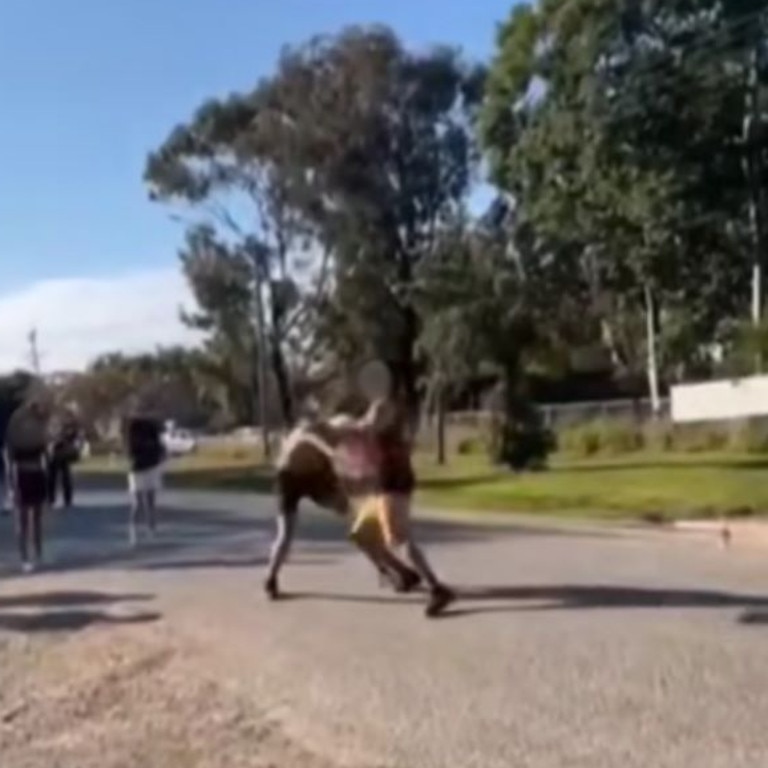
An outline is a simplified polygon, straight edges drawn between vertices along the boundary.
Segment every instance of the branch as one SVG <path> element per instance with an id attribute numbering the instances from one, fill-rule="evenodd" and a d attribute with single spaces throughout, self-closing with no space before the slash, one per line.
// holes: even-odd
<path id="1" fill-rule="evenodd" d="M 299 324 L 305 320 L 311 308 L 312 304 L 316 302 L 325 291 L 327 282 L 330 274 L 331 252 L 331 248 L 325 247 L 323 253 L 318 281 L 314 290 L 312 299 L 307 298 L 306 300 L 302 301 L 300 306 L 292 317 L 287 320 L 284 326 L 284 333 L 288 333 L 295 329 Z"/>

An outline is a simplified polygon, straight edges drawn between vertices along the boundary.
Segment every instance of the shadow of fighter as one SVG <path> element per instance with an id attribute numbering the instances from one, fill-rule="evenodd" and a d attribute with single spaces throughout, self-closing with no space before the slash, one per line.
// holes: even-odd
<path id="1" fill-rule="evenodd" d="M 341 449 L 358 440 L 365 440 L 366 430 L 371 426 L 363 420 L 358 421 L 345 416 L 336 416 L 324 421 L 318 421 L 298 426 L 284 439 L 276 465 L 277 531 L 271 550 L 267 576 L 264 585 L 267 596 L 274 600 L 280 596 L 279 574 L 288 557 L 294 539 L 300 502 L 305 498 L 342 517 L 351 518 L 356 511 L 355 499 L 371 499 L 375 485 L 375 470 L 361 473 L 349 472 L 340 458 L 343 453 Z M 350 539 L 374 565 L 380 577 L 387 581 L 399 592 L 409 592 L 419 586 L 422 578 L 387 547 L 379 526 L 365 526 L 366 535 L 350 535 Z"/>

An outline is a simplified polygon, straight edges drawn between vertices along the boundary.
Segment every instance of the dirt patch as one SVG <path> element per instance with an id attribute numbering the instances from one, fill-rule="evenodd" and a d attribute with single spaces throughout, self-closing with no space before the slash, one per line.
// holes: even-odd
<path id="1" fill-rule="evenodd" d="M 146 768 L 157 765 L 166 768 L 251 768 L 282 767 L 332 768 L 331 764 L 295 745 L 249 701 L 206 670 L 205 653 L 160 625 L 109 626 L 101 624 L 70 635 L 14 635 L 0 632 L 0 749 L 3 768 Z"/>

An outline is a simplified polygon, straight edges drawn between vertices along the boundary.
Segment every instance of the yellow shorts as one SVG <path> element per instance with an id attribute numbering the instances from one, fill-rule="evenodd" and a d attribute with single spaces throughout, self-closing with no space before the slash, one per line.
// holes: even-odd
<path id="1" fill-rule="evenodd" d="M 355 540 L 363 545 L 380 546 L 385 545 L 385 539 L 381 521 L 380 505 L 381 501 L 379 496 L 371 495 L 362 500 L 358 506 L 357 513 L 353 522 L 350 533 Z"/>
<path id="2" fill-rule="evenodd" d="M 378 495 L 372 495 L 367 497 L 359 504 L 357 513 L 351 529 L 351 535 L 359 542 L 374 545 L 398 546 L 408 540 L 410 533 L 410 497 L 403 495 L 390 495 L 385 503 L 385 497 Z"/>

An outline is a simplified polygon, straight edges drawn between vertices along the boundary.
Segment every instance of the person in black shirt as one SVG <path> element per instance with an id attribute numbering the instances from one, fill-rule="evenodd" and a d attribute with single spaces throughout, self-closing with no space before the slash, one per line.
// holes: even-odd
<path id="1" fill-rule="evenodd" d="M 17 540 L 24 572 L 32 572 L 43 557 L 43 513 L 48 497 L 47 429 L 49 411 L 40 399 L 32 399 L 16 410 L 10 422 L 6 442 L 6 468 L 13 491 L 14 505 L 17 516 Z M 30 533 L 34 549 L 34 558 L 29 558 L 29 543 Z"/>
<path id="2" fill-rule="evenodd" d="M 162 464 L 165 454 L 162 438 L 162 428 L 159 420 L 148 416 L 134 416 L 128 420 L 126 431 L 126 446 L 129 462 L 128 484 L 132 500 L 129 527 L 129 539 L 132 546 L 136 546 L 138 539 L 137 525 L 139 518 L 143 518 L 152 536 L 156 530 L 156 516 L 157 496 L 162 484 Z"/>
<path id="3" fill-rule="evenodd" d="M 49 502 L 52 507 L 56 504 L 59 486 L 61 486 L 65 507 L 70 508 L 73 503 L 73 491 L 72 464 L 80 459 L 80 435 L 76 421 L 69 415 L 59 427 L 56 432 L 50 448 L 49 477 Z"/>

